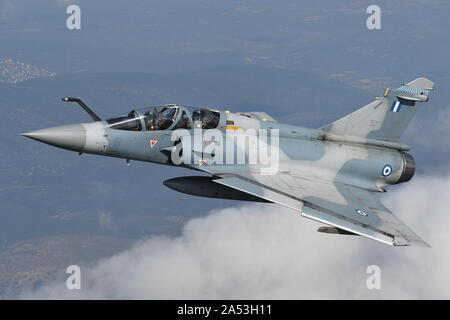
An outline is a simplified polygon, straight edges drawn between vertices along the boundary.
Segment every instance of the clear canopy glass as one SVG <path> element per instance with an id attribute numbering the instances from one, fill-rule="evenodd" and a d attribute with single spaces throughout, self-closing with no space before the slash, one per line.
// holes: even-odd
<path id="1" fill-rule="evenodd" d="M 139 131 L 144 130 L 148 131 L 167 130 L 200 128 L 205 129 L 217 128 L 220 118 L 220 113 L 218 112 L 206 109 L 198 109 L 191 112 L 184 106 L 174 105 L 166 105 L 134 110 L 127 114 L 109 119 L 107 121 L 111 129 L 134 131 Z"/>

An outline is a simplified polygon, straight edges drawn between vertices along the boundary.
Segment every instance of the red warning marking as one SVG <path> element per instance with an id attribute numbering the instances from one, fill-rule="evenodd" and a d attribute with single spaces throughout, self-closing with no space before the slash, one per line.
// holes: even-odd
<path id="1" fill-rule="evenodd" d="M 156 146 L 157 141 L 158 140 L 150 140 L 150 145 L 152 148 L 155 144 Z"/>
<path id="2" fill-rule="evenodd" d="M 199 166 L 200 166 L 206 163 L 207 162 L 203 159 L 200 159 L 199 162 Z"/>

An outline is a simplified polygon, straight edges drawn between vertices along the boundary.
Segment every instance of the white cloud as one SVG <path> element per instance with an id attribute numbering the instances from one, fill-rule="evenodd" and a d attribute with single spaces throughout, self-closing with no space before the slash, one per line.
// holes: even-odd
<path id="1" fill-rule="evenodd" d="M 173 238 L 156 237 L 143 241 L 130 250 L 101 261 L 94 266 L 82 268 L 82 291 L 68 291 L 63 280 L 57 281 L 38 290 L 22 294 L 26 298 L 133 298 L 154 299 L 177 298 L 259 298 L 263 299 L 280 298 L 292 299 L 305 298 L 450 298 L 450 289 L 446 285 L 450 271 L 450 234 L 447 229 L 450 224 L 450 177 L 416 177 L 412 182 L 393 191 L 383 198 L 386 205 L 431 244 L 433 248 L 392 247 L 359 237 L 320 234 L 315 231 L 319 224 L 302 218 L 293 211 L 274 205 L 248 205 L 215 211 L 204 217 L 192 219 L 186 225 L 181 236 Z M 367 290 L 366 285 L 366 267 L 374 263 L 381 268 L 381 290 Z"/>

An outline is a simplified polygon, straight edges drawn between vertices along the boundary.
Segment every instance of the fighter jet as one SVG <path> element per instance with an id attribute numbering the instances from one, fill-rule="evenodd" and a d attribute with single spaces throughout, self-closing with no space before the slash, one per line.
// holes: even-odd
<path id="1" fill-rule="evenodd" d="M 386 89 L 382 95 L 356 111 L 320 128 L 309 128 L 279 123 L 264 112 L 238 112 L 224 111 L 208 108 L 193 108 L 174 104 L 137 109 L 122 115 L 103 120 L 78 98 L 62 98 L 63 101 L 76 102 L 89 114 L 93 122 L 60 126 L 24 133 L 26 137 L 57 147 L 77 152 L 106 156 L 135 160 L 182 167 L 204 172 L 200 175 L 178 177 L 163 181 L 165 185 L 174 190 L 195 196 L 250 201 L 276 203 L 292 209 L 302 216 L 326 224 L 319 228 L 319 232 L 343 235 L 359 235 L 394 246 L 429 246 L 386 208 L 378 199 L 378 194 L 385 192 L 387 187 L 409 181 L 413 178 L 416 166 L 413 157 L 406 152 L 410 147 L 398 141 L 421 104 L 427 101 L 435 83 L 425 78 L 418 78 L 395 89 Z"/>

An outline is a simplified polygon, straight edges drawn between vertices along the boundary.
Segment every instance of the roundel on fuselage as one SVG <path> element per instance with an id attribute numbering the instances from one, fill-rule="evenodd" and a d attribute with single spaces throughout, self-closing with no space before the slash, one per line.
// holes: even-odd
<path id="1" fill-rule="evenodd" d="M 392 172 L 392 166 L 388 164 L 387 164 L 383 167 L 382 172 L 382 176 L 384 177 L 388 177 Z"/>

